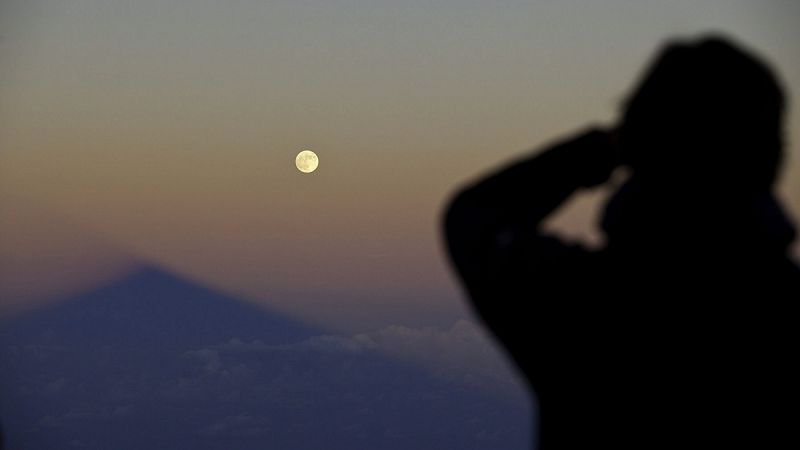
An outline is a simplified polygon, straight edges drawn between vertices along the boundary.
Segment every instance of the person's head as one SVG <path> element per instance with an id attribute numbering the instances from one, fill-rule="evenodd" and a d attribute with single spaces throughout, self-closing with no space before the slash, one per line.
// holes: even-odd
<path id="1" fill-rule="evenodd" d="M 602 225 L 611 243 L 617 248 L 646 248 L 657 239 L 666 248 L 679 249 L 679 245 L 709 245 L 713 241 L 726 246 L 735 239 L 741 248 L 743 240 L 750 239 L 753 246 L 783 249 L 793 238 L 795 232 L 771 193 L 780 167 L 783 153 L 782 130 L 785 104 L 781 87 L 769 67 L 752 55 L 720 37 L 708 37 L 694 41 L 673 42 L 662 50 L 626 103 L 618 132 L 622 163 L 631 168 L 631 177 L 606 204 Z"/>
<path id="2" fill-rule="evenodd" d="M 663 189 L 717 189 L 748 192 L 770 188 L 776 178 L 782 155 L 782 126 L 784 99 L 781 87 L 769 67 L 762 61 L 723 38 L 715 36 L 692 41 L 670 43 L 660 53 L 626 103 L 620 128 L 624 159 L 636 175 L 662 185 Z"/>

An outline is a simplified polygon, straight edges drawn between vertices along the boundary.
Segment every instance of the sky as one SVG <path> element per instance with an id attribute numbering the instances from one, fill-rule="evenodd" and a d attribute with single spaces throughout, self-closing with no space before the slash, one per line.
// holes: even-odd
<path id="1" fill-rule="evenodd" d="M 726 32 L 773 63 L 793 102 L 800 91 L 800 3 L 789 1 L 680 0 L 676 1 L 439 1 L 295 0 L 277 1 L 145 0 L 134 2 L 104 0 L 10 0 L 0 6 L 0 276 L 0 315 L 32 308 L 114 281 L 142 264 L 157 265 L 208 286 L 332 330 L 359 332 L 395 325 L 448 327 L 470 314 L 442 249 L 439 226 L 443 207 L 457 187 L 490 168 L 592 124 L 614 124 L 620 104 L 655 51 L 666 39 L 711 31 Z M 791 213 L 800 218 L 800 117 L 791 103 L 787 124 L 789 161 L 779 191 Z M 585 195 L 551 222 L 551 227 L 573 238 L 598 240 L 591 218 L 604 194 Z M 302 175 L 294 166 L 294 155 L 307 148 L 320 155 L 319 170 Z"/>

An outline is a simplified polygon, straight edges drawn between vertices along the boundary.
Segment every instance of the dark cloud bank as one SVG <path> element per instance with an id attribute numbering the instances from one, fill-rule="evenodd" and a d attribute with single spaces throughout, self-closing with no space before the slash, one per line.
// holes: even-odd
<path id="1" fill-rule="evenodd" d="M 65 302 L 54 308 L 4 323 L 0 334 L 0 410 L 8 447 L 16 450 L 37 449 L 308 449 L 521 449 L 530 447 L 530 407 L 522 390 L 477 326 L 463 320 L 447 330 L 421 329 L 393 326 L 370 333 L 348 336 L 331 334 L 247 305 L 158 270 L 148 269 L 120 283 Z"/>

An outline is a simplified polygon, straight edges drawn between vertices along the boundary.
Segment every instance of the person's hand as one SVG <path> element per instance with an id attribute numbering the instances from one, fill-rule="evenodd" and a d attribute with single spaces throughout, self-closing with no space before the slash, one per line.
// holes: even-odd
<path id="1" fill-rule="evenodd" d="M 576 151 L 580 154 L 579 159 L 575 161 L 581 173 L 584 187 L 594 187 L 605 183 L 609 178 L 614 170 L 621 163 L 621 155 L 619 141 L 619 135 L 616 128 L 607 128 L 593 127 L 564 145 L 574 146 Z"/>

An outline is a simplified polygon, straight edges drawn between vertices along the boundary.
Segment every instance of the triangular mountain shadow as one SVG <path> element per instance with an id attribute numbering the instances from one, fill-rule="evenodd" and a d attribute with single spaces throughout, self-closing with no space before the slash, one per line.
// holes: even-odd
<path id="1" fill-rule="evenodd" d="M 295 342 L 325 332 L 262 307 L 252 305 L 187 280 L 150 265 L 116 283 L 60 302 L 55 305 L 0 324 L 0 343 L 24 342 L 30 344 L 45 340 L 63 345 L 89 345 L 134 346 L 138 347 L 155 345 L 181 347 L 209 345 L 236 339 L 246 342 L 258 340 L 266 344 L 282 344 Z"/>
<path id="2" fill-rule="evenodd" d="M 0 324 L 0 417 L 9 449 L 139 450 L 143 449 L 256 450 L 268 448 L 297 450 L 373 448 L 387 450 L 458 448 L 464 450 L 529 448 L 530 415 L 522 402 L 508 402 L 475 386 L 446 382 L 427 371 L 388 357 L 347 337 L 331 335 L 298 322 L 197 285 L 156 268 L 149 268 L 107 287 Z"/>

